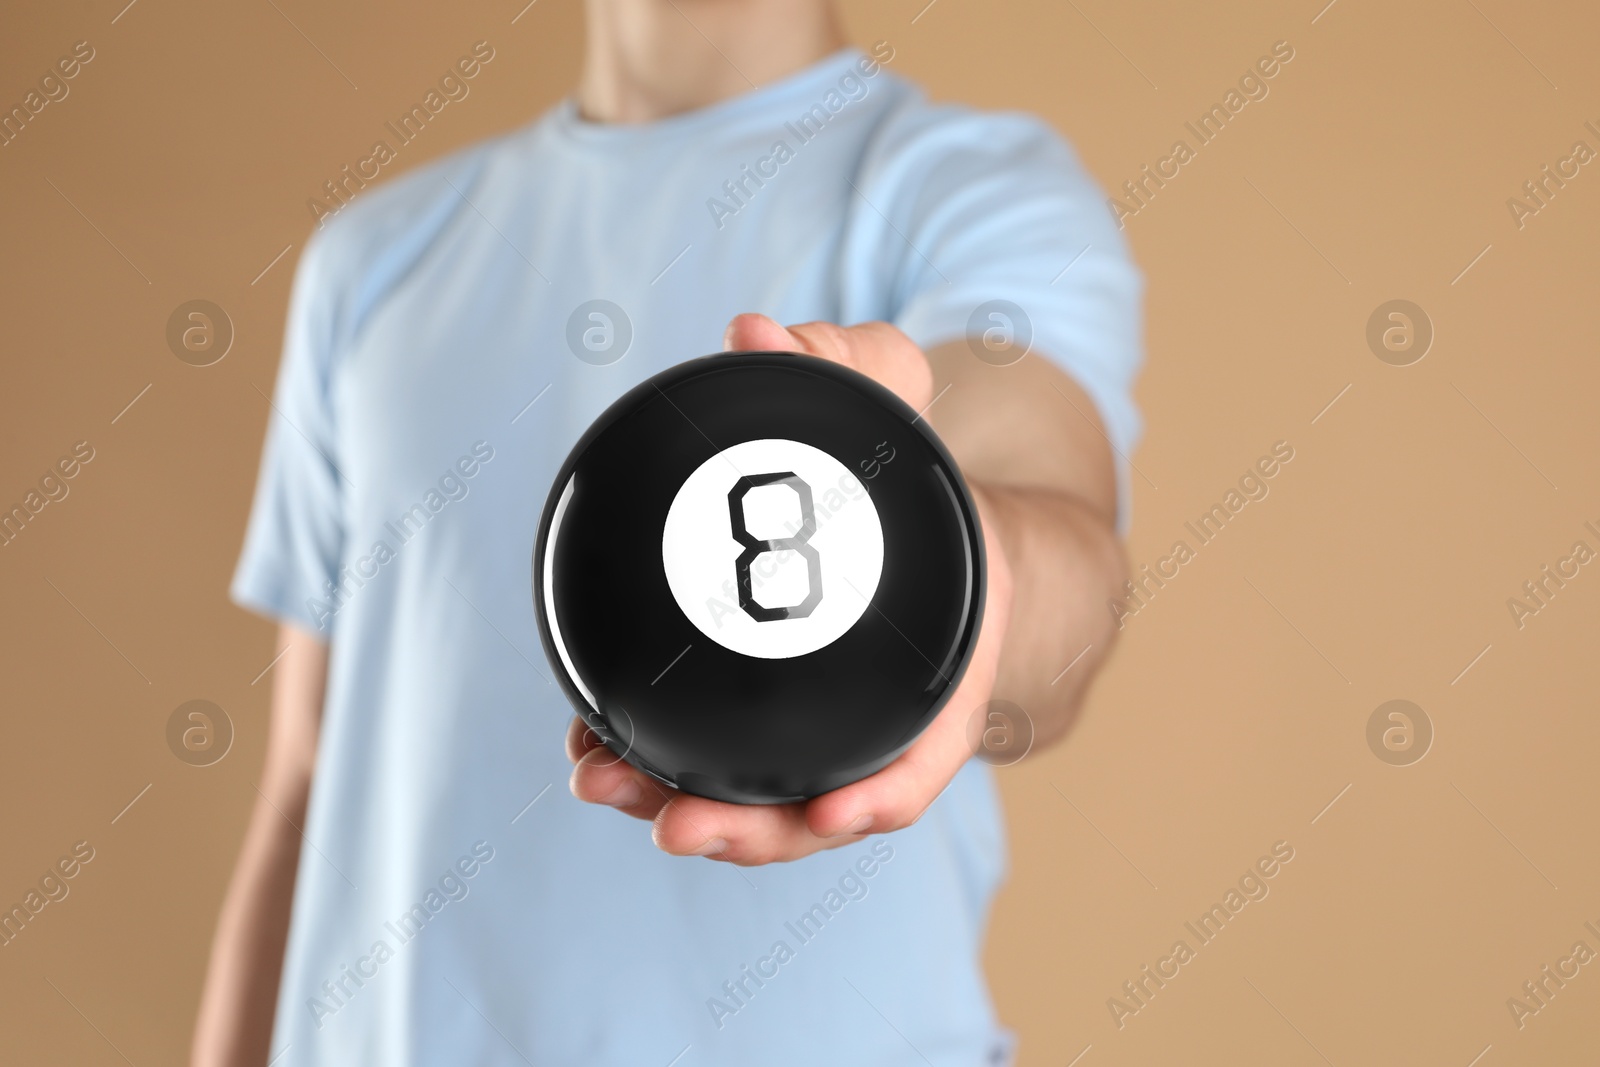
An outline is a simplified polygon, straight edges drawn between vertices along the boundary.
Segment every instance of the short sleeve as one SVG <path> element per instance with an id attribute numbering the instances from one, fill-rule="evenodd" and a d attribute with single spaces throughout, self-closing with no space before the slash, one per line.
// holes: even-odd
<path id="1" fill-rule="evenodd" d="M 231 596 L 238 605 L 327 637 L 332 623 L 328 584 L 336 580 L 345 532 L 342 514 L 344 485 L 330 385 L 334 338 L 333 300 L 325 272 L 323 246 L 314 240 L 303 256 L 296 275 L 285 334 L 284 350 L 268 415 L 268 429 L 246 537 L 231 585 Z"/>
<path id="2" fill-rule="evenodd" d="M 953 108 L 926 108 L 884 159 L 885 197 L 903 221 L 903 241 L 911 251 L 900 258 L 895 324 L 924 348 L 977 335 L 991 327 L 1032 332 L 1030 353 L 1051 359 L 1075 379 L 1093 401 L 1116 454 L 1120 525 L 1126 527 L 1128 496 L 1127 465 L 1142 428 L 1132 391 L 1142 360 L 1141 323 L 1142 281 L 1098 188 L 1064 141 L 1042 121 L 1018 113 L 979 113 Z"/>

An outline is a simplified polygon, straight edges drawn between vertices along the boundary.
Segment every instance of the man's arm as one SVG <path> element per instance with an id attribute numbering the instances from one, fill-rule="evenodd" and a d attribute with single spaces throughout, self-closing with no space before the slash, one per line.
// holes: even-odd
<path id="1" fill-rule="evenodd" d="M 967 726 L 972 714 L 997 693 L 1024 707 L 1043 741 L 1064 735 L 1094 668 L 1105 658 L 1115 632 L 1106 603 L 1123 579 L 1125 566 L 1114 526 L 1115 480 L 1109 447 L 1086 395 L 1064 374 L 1036 355 L 1004 369 L 987 366 L 960 342 L 927 355 L 899 330 L 883 322 L 847 327 L 815 322 L 785 329 L 762 315 L 740 315 L 731 322 L 724 345 L 729 349 L 799 351 L 849 366 L 875 379 L 929 418 L 951 449 L 971 487 L 982 521 L 989 568 L 984 621 L 965 674 L 943 710 L 911 747 L 885 769 L 800 805 L 733 805 L 670 790 L 614 756 L 575 718 L 567 739 L 574 795 L 654 822 L 654 840 L 665 852 L 753 864 L 790 860 L 909 825 L 921 816 L 970 756 Z"/>
<path id="2" fill-rule="evenodd" d="M 280 627 L 279 645 L 288 646 L 275 671 L 267 749 L 259 790 L 239 858 L 218 921 L 194 1035 L 191 1063 L 196 1067 L 259 1067 L 267 1063 L 296 875 L 324 698 L 328 647 L 307 632 L 287 625 Z"/>
<path id="3" fill-rule="evenodd" d="M 1106 603 L 1120 593 L 1127 567 L 1116 528 L 1117 488 L 1113 454 L 1091 400 L 1075 381 L 1046 358 L 1035 353 L 1010 366 L 995 366 L 978 359 L 964 341 L 928 351 L 936 402 L 926 413 L 974 491 L 985 499 L 1013 576 L 1012 609 L 992 695 L 1018 704 L 1033 722 L 1036 747 L 1057 741 L 1068 731 L 1091 679 L 1108 655 L 1117 633 Z"/>

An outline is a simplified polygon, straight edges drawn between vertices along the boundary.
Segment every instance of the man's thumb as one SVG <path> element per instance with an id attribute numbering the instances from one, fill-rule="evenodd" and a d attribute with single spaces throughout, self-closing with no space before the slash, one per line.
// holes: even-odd
<path id="1" fill-rule="evenodd" d="M 726 328 L 723 340 L 723 348 L 727 351 L 802 351 L 800 343 L 790 332 L 768 317 L 753 313 L 746 313 L 735 316 Z"/>

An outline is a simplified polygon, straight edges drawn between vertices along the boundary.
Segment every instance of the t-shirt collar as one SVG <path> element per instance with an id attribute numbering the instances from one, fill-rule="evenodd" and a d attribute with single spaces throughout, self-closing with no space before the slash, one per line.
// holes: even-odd
<path id="1" fill-rule="evenodd" d="M 751 119 L 781 123 L 794 107 L 814 103 L 862 58 L 863 52 L 851 45 L 783 78 L 713 104 L 646 123 L 600 123 L 580 117 L 576 96 L 569 96 L 554 108 L 547 121 L 555 132 L 572 141 L 598 146 L 637 147 L 644 144 L 732 124 L 742 125 Z"/>

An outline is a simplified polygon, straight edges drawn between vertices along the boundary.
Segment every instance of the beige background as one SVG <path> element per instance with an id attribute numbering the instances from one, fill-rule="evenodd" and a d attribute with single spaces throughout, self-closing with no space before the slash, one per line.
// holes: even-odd
<path id="1" fill-rule="evenodd" d="M 1600 566 L 1589 565 L 1519 631 L 1505 601 L 1600 523 L 1594 315 L 1600 164 L 1590 164 L 1519 230 L 1505 202 L 1600 123 L 1599 17 L 1579 2 L 1467 0 L 1409 3 L 1038 4 L 900 0 L 848 10 L 856 41 L 890 40 L 896 69 L 941 97 L 1041 112 L 1064 131 L 1108 190 L 1156 159 L 1277 40 L 1296 54 L 1255 102 L 1127 224 L 1148 284 L 1148 368 L 1138 392 L 1150 429 L 1135 458 L 1132 560 L 1151 564 L 1277 440 L 1293 444 L 1294 462 L 1133 619 L 1080 727 L 1065 746 L 1003 773 L 1015 869 L 994 916 L 987 961 L 1003 1018 L 1021 1032 L 1023 1064 L 1273 1063 L 1500 1065 L 1586 1062 L 1600 1044 L 1600 962 L 1590 964 L 1519 1031 L 1505 1001 L 1600 923 L 1597 681 Z M 8 506 L 81 439 L 97 456 L 0 557 L 4 710 L 0 899 L 9 905 L 78 839 L 97 856 L 0 958 L 0 1061 L 171 1064 L 184 1055 L 214 916 L 245 820 L 263 750 L 272 631 L 224 599 L 255 472 L 291 273 L 311 223 L 305 202 L 477 39 L 499 54 L 388 174 L 531 119 L 574 80 L 582 29 L 575 0 L 509 0 L 330 7 L 298 0 L 12 4 L 0 42 L 0 103 L 8 108 L 80 38 L 97 56 L 0 156 L 3 239 L 0 502 Z M 1279 839 L 1296 850 L 1270 887 L 1119 1031 L 1106 1004 Z M 239 730 L 228 758 L 205 770 L 180 764 L 163 739 L 171 709 L 198 696 L 225 706 Z M 165 346 L 167 315 L 192 297 L 222 304 L 238 331 L 230 354 L 210 368 L 185 366 Z M 1368 315 L 1392 297 L 1419 303 L 1437 330 L 1427 357 L 1407 368 L 1380 363 L 1364 341 Z M 1387 766 L 1366 745 L 1367 717 L 1393 697 L 1420 704 L 1437 734 L 1421 763 Z"/>

